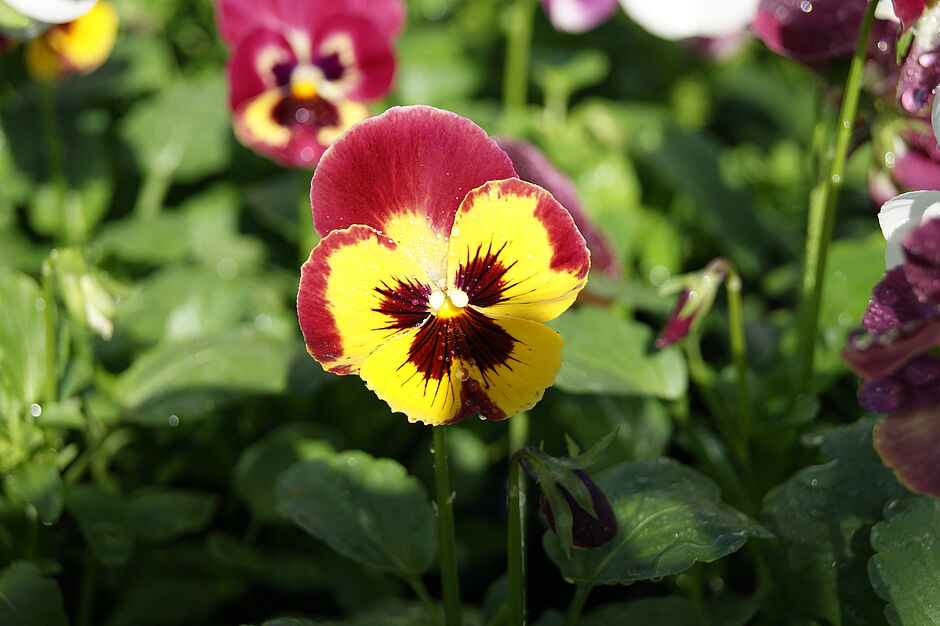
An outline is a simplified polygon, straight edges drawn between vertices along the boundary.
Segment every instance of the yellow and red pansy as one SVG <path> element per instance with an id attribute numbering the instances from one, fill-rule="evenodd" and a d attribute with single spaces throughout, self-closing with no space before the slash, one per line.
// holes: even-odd
<path id="1" fill-rule="evenodd" d="M 456 422 L 476 413 L 489 420 L 500 420 L 532 407 L 560 369 L 562 341 L 557 333 L 542 324 L 567 310 L 586 283 L 590 262 L 587 248 L 569 213 L 544 189 L 518 179 L 507 155 L 475 124 L 457 115 L 425 106 L 395 108 L 354 126 L 325 153 L 312 180 L 311 195 L 313 218 L 322 240 L 303 267 L 298 297 L 298 315 L 309 353 L 329 372 L 360 375 L 378 396 L 411 421 L 439 424 Z"/>
<path id="2" fill-rule="evenodd" d="M 395 69 L 391 40 L 400 28 L 404 14 L 400 0 L 359 0 L 355 2 L 338 2 L 327 0 L 265 0 L 249 3 L 244 0 L 218 0 L 219 31 L 234 50 L 228 64 L 230 102 L 236 134 L 244 144 L 286 166 L 310 167 L 316 164 L 326 147 L 350 126 L 370 115 L 365 102 L 381 97 L 389 90 Z"/>
<path id="3" fill-rule="evenodd" d="M 49 82 L 63 79 L 74 74 L 88 74 L 100 67 L 109 57 L 116 39 L 118 27 L 118 15 L 113 5 L 103 0 L 99 0 L 92 8 L 72 21 L 53 25 L 44 32 L 28 42 L 25 57 L 27 69 L 34 78 Z"/>

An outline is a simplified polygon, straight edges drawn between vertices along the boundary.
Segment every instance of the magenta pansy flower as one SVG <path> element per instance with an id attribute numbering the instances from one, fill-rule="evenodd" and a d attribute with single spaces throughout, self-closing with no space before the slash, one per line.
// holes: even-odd
<path id="1" fill-rule="evenodd" d="M 234 50 L 228 64 L 229 98 L 236 134 L 242 143 L 286 166 L 310 167 L 316 164 L 326 147 L 350 126 L 370 115 L 364 103 L 382 97 L 390 88 L 395 69 L 392 39 L 401 27 L 404 11 L 400 0 L 351 0 L 343 2 L 332 0 L 217 0 L 220 33 Z"/>
<path id="2" fill-rule="evenodd" d="M 868 0 L 761 0 L 756 17 L 751 26 L 752 31 L 774 52 L 808 63 L 815 63 L 852 54 Z"/>

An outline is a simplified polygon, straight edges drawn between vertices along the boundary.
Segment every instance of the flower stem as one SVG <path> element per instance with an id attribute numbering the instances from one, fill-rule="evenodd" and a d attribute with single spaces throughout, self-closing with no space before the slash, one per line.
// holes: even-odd
<path id="1" fill-rule="evenodd" d="M 845 166 L 862 83 L 862 77 L 877 1 L 869 0 L 858 38 L 845 86 L 842 103 L 838 119 L 833 153 L 828 164 L 828 173 L 811 192 L 807 232 L 807 240 L 800 296 L 800 313 L 798 351 L 799 355 L 797 389 L 798 394 L 805 394 L 810 390 L 818 324 L 819 311 L 826 267 L 828 247 L 832 235 L 839 192 L 843 183 Z"/>
<path id="2" fill-rule="evenodd" d="M 728 303 L 731 353 L 736 372 L 738 408 L 738 433 L 742 440 L 743 453 L 747 456 L 749 449 L 749 442 L 752 418 L 746 359 L 746 343 L 743 325 L 741 298 L 741 278 L 735 266 L 730 262 L 726 260 L 726 267 L 728 274 L 726 285 Z"/>
<path id="3" fill-rule="evenodd" d="M 512 9 L 512 15 L 509 27 L 503 89 L 503 104 L 506 112 L 517 112 L 525 106 L 527 97 L 529 57 L 532 35 L 532 26 L 536 4 L 536 0 L 516 0 L 515 4 Z"/>
<path id="4" fill-rule="evenodd" d="M 134 212 L 139 218 L 148 219 L 154 218 L 161 212 L 166 195 L 171 185 L 173 169 L 154 168 L 145 175 L 134 206 Z"/>
<path id="5" fill-rule="evenodd" d="M 575 593 L 567 609 L 565 617 L 564 626 L 576 626 L 579 620 L 585 603 L 594 585 L 582 584 L 577 585 Z"/>
<path id="6" fill-rule="evenodd" d="M 522 504 L 524 496 L 523 485 L 524 476 L 519 472 L 522 450 L 518 449 L 510 458 L 508 484 L 507 566 L 507 626 L 522 626 L 525 622 L 524 548 Z"/>
<path id="7" fill-rule="evenodd" d="M 45 382 L 43 390 L 43 401 L 50 404 L 57 401 L 57 382 L 55 317 L 56 309 L 52 283 L 53 279 L 51 263 L 47 258 L 42 265 L 41 271 L 44 306 L 43 312 L 45 353 Z"/>
<path id="8" fill-rule="evenodd" d="M 433 431 L 433 439 L 438 525 L 438 542 L 443 600 L 446 626 L 461 626 L 461 611 L 459 581 L 457 566 L 452 498 L 449 476 L 447 448 L 445 426 L 434 426 Z"/>

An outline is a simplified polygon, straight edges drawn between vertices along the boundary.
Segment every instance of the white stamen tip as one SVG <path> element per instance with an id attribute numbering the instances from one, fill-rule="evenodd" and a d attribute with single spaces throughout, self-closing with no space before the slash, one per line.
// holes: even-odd
<path id="1" fill-rule="evenodd" d="M 434 309 L 438 309 L 442 307 L 445 300 L 445 296 L 444 292 L 440 291 L 434 291 L 430 296 L 428 302 L 430 307 Z"/>
<path id="2" fill-rule="evenodd" d="M 447 295 L 453 305 L 458 308 L 464 308 L 468 303 L 469 297 L 464 291 L 456 289 L 449 289 Z"/>

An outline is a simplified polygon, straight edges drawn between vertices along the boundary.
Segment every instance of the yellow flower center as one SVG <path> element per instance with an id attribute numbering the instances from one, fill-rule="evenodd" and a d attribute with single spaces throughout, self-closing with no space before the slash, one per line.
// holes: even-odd
<path id="1" fill-rule="evenodd" d="M 448 289 L 445 291 L 434 291 L 430 296 L 428 302 L 432 314 L 445 319 L 458 316 L 462 314 L 463 310 L 467 305 L 469 300 L 468 296 L 464 291 L 457 289 Z"/>
<path id="2" fill-rule="evenodd" d="M 292 96 L 297 99 L 308 100 L 315 98 L 319 92 L 319 84 L 323 74 L 315 67 L 308 65 L 299 65 L 293 70 L 290 81 L 290 91 Z"/>

